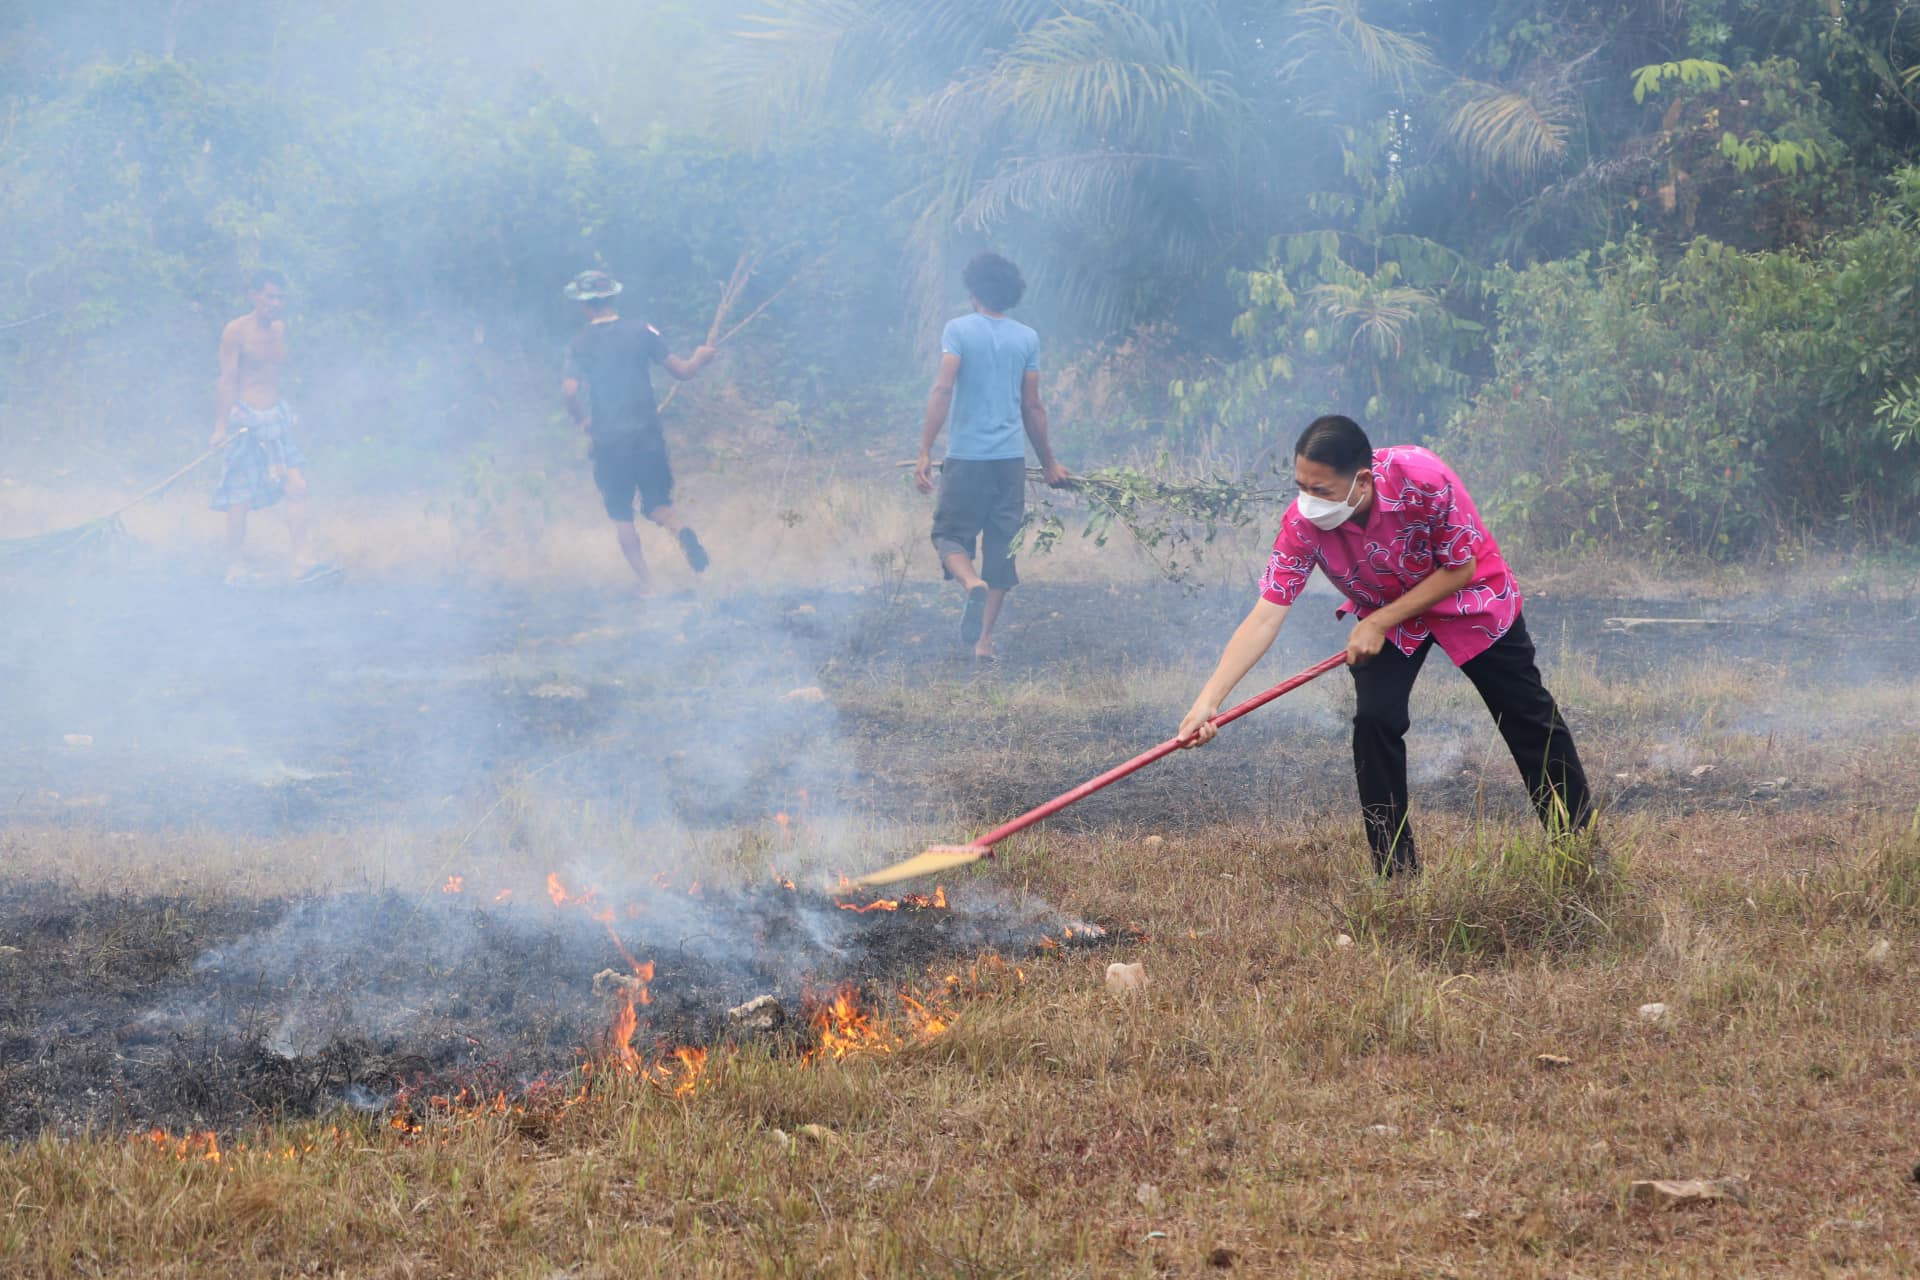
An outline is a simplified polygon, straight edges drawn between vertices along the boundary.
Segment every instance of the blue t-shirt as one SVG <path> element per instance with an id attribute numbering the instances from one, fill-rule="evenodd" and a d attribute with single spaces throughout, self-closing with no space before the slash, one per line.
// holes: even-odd
<path id="1" fill-rule="evenodd" d="M 948 458 L 964 460 L 995 460 L 1026 457 L 1026 444 L 1021 406 L 1024 375 L 1038 369 L 1039 339 L 1034 329 L 1008 317 L 990 317 L 977 312 L 951 320 L 943 331 L 942 350 L 961 359 L 949 421 Z"/>

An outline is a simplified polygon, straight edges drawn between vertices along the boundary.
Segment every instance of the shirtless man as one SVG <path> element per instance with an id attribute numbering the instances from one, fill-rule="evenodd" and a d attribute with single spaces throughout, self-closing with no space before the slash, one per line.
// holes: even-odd
<path id="1" fill-rule="evenodd" d="M 286 325 L 280 316 L 285 304 L 287 282 L 278 271 L 262 270 L 254 275 L 250 295 L 254 310 L 230 322 L 223 331 L 219 352 L 220 376 L 212 446 L 227 445 L 222 474 L 210 506 L 227 514 L 228 584 L 245 581 L 244 544 L 248 512 L 287 500 L 293 577 L 302 581 L 327 572 L 309 554 L 306 521 L 306 484 L 301 470 L 305 459 L 288 433 L 298 420 L 280 393 L 280 374 L 286 358 Z"/>

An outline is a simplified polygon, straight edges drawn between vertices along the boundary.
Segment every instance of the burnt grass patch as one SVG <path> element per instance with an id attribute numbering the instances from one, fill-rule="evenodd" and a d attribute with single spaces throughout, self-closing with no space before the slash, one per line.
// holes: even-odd
<path id="1" fill-rule="evenodd" d="M 881 1008 L 895 989 L 930 982 L 941 967 L 991 951 L 1008 956 L 1102 943 L 1081 927 L 1064 940 L 1062 920 L 1020 914 L 998 904 L 852 912 L 825 895 L 768 885 L 690 895 L 668 890 L 608 901 L 617 918 L 610 926 L 569 905 L 483 903 L 386 891 L 261 899 L 207 894 L 179 896 L 84 892 L 54 880 L 0 884 L 0 1138 L 17 1142 L 44 1133 L 161 1129 L 224 1132 L 349 1109 L 378 1112 L 436 1095 L 524 1098 L 568 1086 L 579 1066 L 605 1048 L 615 1006 L 594 985 L 600 971 L 632 972 L 620 947 L 655 969 L 632 1045 L 647 1060 L 682 1045 L 707 1046 L 729 1037 L 728 1008 L 770 993 L 796 1018 L 779 1036 L 797 1051 L 812 1035 L 797 1014 L 823 994 L 850 987 Z"/>

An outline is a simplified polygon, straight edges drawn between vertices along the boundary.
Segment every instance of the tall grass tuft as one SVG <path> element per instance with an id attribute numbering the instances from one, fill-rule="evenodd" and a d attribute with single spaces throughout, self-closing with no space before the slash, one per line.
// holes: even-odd
<path id="1" fill-rule="evenodd" d="M 1441 857 L 1412 882 L 1370 882 L 1350 895 L 1341 906 L 1348 932 L 1356 938 L 1409 947 L 1417 958 L 1430 963 L 1459 966 L 1496 962 L 1523 953 L 1565 953 L 1635 946 L 1650 936 L 1655 918 L 1633 886 L 1627 850 L 1605 848 L 1595 835 L 1528 832 L 1477 847 L 1468 858 Z"/>
<path id="2" fill-rule="evenodd" d="M 1767 884 L 1760 896 L 1760 903 L 1794 917 L 1805 927 L 1817 929 L 1845 922 L 1880 928 L 1920 925 L 1920 811 L 1918 807 L 1910 823 L 1887 830 L 1857 858 Z"/>

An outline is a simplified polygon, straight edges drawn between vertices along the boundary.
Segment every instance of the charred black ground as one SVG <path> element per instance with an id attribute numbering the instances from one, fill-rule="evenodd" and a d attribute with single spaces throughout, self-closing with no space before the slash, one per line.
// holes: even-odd
<path id="1" fill-rule="evenodd" d="M 514 1098 L 560 1086 L 588 1052 L 603 1047 L 616 1003 L 594 989 L 601 970 L 632 971 L 603 924 L 567 906 L 482 904 L 385 892 L 268 900 L 87 894 L 53 880 L 0 886 L 0 1138 L 94 1129 L 222 1130 L 347 1108 L 386 1109 L 400 1097 L 470 1092 Z M 939 987 L 942 966 L 990 951 L 1011 955 L 1057 946 L 1098 945 L 1084 930 L 1065 940 L 1059 922 L 999 907 L 849 912 L 824 895 L 769 886 L 733 891 L 630 898 L 615 929 L 634 958 L 653 961 L 654 975 L 632 1044 L 644 1056 L 726 1038 L 728 1008 L 768 993 L 797 1015 L 809 1000 L 849 985 L 881 1006 L 900 984 Z"/>

